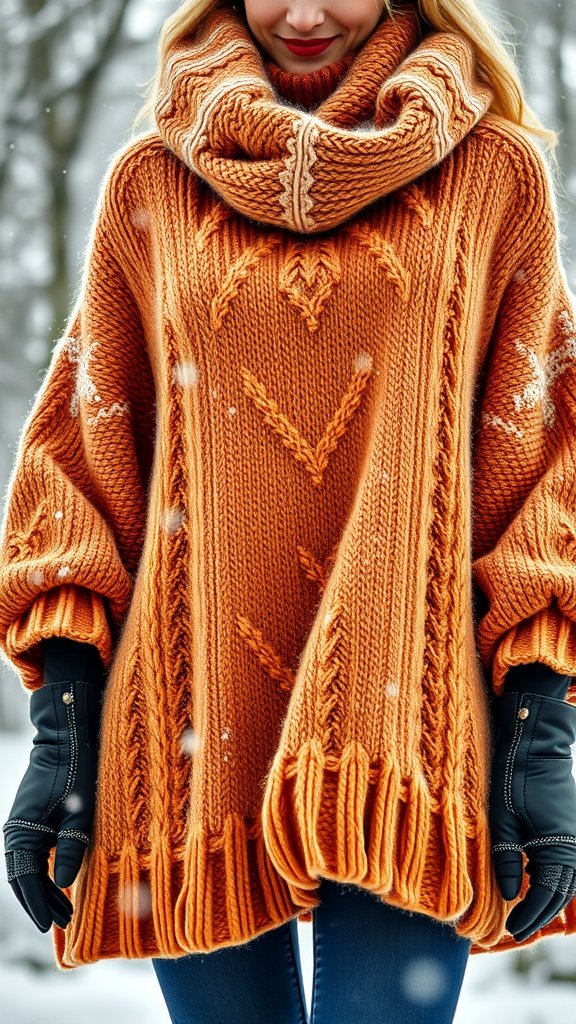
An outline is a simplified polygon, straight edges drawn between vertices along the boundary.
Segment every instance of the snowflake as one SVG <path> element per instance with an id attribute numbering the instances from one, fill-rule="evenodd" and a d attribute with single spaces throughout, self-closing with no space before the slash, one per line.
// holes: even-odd
<path id="1" fill-rule="evenodd" d="M 80 410 L 80 399 L 84 398 L 89 401 L 99 402 L 101 400 L 96 388 L 90 376 L 89 366 L 94 350 L 98 346 L 98 342 L 91 342 L 83 349 L 80 338 L 68 337 L 63 347 L 68 356 L 69 361 L 77 366 L 75 386 L 70 403 L 70 412 L 72 416 L 77 417 Z"/>
<path id="2" fill-rule="evenodd" d="M 513 394 L 514 406 L 517 412 L 535 407 L 538 403 L 542 404 L 543 417 L 546 428 L 552 428 L 556 417 L 556 407 L 551 392 L 552 385 L 568 368 L 576 359 L 576 326 L 569 310 L 563 310 L 558 316 L 558 321 L 566 339 L 554 349 L 546 351 L 540 356 L 535 350 L 518 339 L 514 342 L 518 352 L 526 357 L 532 370 L 532 378 L 522 392 Z M 486 410 L 482 415 L 483 422 L 491 424 L 519 437 L 523 437 L 523 432 L 512 420 L 506 421 Z"/>
<path id="3" fill-rule="evenodd" d="M 127 414 L 131 408 L 127 401 L 123 403 L 115 402 L 111 405 L 107 407 L 101 407 L 96 414 L 87 418 L 88 424 L 92 425 L 102 420 L 113 416 Z M 98 398 L 94 400 L 100 400 Z"/>
<path id="4" fill-rule="evenodd" d="M 81 399 L 97 403 L 101 402 L 101 397 L 98 393 L 90 374 L 90 361 L 99 343 L 94 341 L 83 347 L 81 339 L 76 337 L 69 337 L 64 341 L 63 349 L 66 353 L 70 362 L 77 366 L 74 390 L 70 402 L 70 414 L 75 417 L 79 416 Z M 87 417 L 87 423 L 93 425 L 114 416 L 128 414 L 131 406 L 126 402 L 113 402 L 109 407 L 100 407 L 94 415 Z"/>

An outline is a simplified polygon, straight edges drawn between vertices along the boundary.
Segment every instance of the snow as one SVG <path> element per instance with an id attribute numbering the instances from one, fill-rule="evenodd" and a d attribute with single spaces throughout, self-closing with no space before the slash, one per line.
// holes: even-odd
<path id="1" fill-rule="evenodd" d="M 51 933 L 43 934 L 37 930 L 12 893 L 3 868 L 0 880 L 0 1014 L 3 1024 L 38 1024 L 41 1009 L 42 1024 L 72 1024 L 77 1020 L 80 1006 L 83 1024 L 132 1024 L 169 1024 L 169 1016 L 150 960 L 106 960 L 63 973 L 55 965 Z M 476 955 L 469 959 L 454 1024 L 484 1024 L 491 1019 L 505 1019 L 507 1024 L 555 1024 L 559 1020 L 574 1020 L 576 1003 L 576 983 L 551 980 L 552 975 L 576 979 L 576 936 L 549 938 L 529 949 L 496 954 Z M 28 765 L 31 736 L 30 728 L 21 731 L 0 733 L 0 819 L 2 823 L 7 819 L 18 784 Z M 309 1009 L 312 989 L 312 922 L 299 922 L 298 927 L 306 999 Z M 423 963 L 420 978 L 417 971 L 409 980 L 416 993 L 440 981 L 430 973 L 430 964 Z M 523 973 L 511 971 L 522 956 Z"/>

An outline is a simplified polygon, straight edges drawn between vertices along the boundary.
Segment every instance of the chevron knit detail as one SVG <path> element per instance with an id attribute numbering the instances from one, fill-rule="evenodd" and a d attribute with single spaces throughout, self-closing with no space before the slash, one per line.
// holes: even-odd
<path id="1" fill-rule="evenodd" d="M 492 747 L 489 693 L 500 694 L 509 666 L 542 662 L 563 675 L 576 676 L 576 316 L 559 255 L 559 220 L 546 160 L 528 134 L 489 109 L 493 98 L 468 39 L 424 24 L 414 0 L 401 0 L 395 18 L 383 17 L 358 52 L 297 84 L 282 68 L 268 79 L 262 55 L 238 10 L 221 3 L 168 47 L 152 130 L 130 141 L 111 160 L 97 204 L 80 292 L 24 426 L 8 487 L 0 540 L 0 647 L 29 693 L 43 684 L 42 641 L 55 635 L 94 645 L 106 667 L 94 822 L 80 872 L 67 893 L 76 909 L 67 928 L 52 931 L 57 962 L 65 970 L 107 958 L 179 957 L 238 945 L 297 917 L 311 920 L 322 876 L 353 883 L 393 906 L 448 923 L 476 954 L 515 948 L 554 934 L 576 934 L 576 899 L 520 945 L 505 929 L 512 902 L 524 900 L 530 883 L 526 872 L 515 901 L 504 901 L 494 874 L 487 807 Z M 576 682 L 566 699 L 576 705 Z"/>

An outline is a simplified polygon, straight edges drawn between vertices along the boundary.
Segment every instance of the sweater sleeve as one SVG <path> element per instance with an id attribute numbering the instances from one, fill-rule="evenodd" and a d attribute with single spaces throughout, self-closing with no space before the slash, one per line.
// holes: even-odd
<path id="1" fill-rule="evenodd" d="M 47 370 L 24 421 L 7 490 L 0 535 L 0 652 L 17 671 L 24 689 L 36 690 L 43 682 L 42 638 L 61 636 L 96 646 L 106 670 L 110 666 L 114 646 L 128 610 L 143 540 L 154 431 L 154 388 L 138 299 L 143 294 L 137 280 L 138 254 L 131 233 L 131 218 L 126 214 L 130 162 L 125 151 L 113 159 L 100 188 L 88 241 L 80 290 L 62 336 L 55 343 Z"/>
<path id="2" fill-rule="evenodd" d="M 562 261 L 558 214 L 553 183 L 547 163 L 533 141 L 519 143 L 521 159 L 516 160 L 515 199 L 502 233 L 500 260 L 504 278 L 492 332 L 480 374 L 473 437 L 473 505 L 472 574 L 481 609 L 476 635 L 478 652 L 495 693 L 500 694 L 509 666 L 539 662 L 566 676 L 576 675 L 576 316 Z M 576 682 L 571 680 L 567 700 L 576 704 Z"/>

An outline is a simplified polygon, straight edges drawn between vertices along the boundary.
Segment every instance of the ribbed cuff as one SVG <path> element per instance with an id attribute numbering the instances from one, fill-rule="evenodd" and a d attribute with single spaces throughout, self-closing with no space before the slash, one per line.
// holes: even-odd
<path id="1" fill-rule="evenodd" d="M 6 636 L 6 654 L 19 673 L 23 688 L 34 691 L 43 684 L 43 658 L 40 641 L 56 635 L 91 644 L 97 647 L 105 669 L 109 668 L 112 659 L 113 647 L 110 626 L 107 618 L 104 600 L 99 594 L 86 588 L 64 584 L 59 587 L 40 594 L 21 617 L 16 620 L 9 626 Z"/>
<path id="2" fill-rule="evenodd" d="M 554 605 L 541 610 L 529 618 L 522 621 L 507 631 L 501 638 L 494 652 L 491 666 L 492 688 L 497 695 L 501 693 L 508 667 L 521 664 L 527 665 L 533 662 L 544 662 L 557 673 L 573 677 L 576 676 L 576 624 L 569 619 Z M 482 642 L 480 626 L 478 632 L 478 646 L 483 659 L 490 659 L 490 649 L 486 642 Z M 568 699 L 571 703 L 576 702 L 576 681 L 574 681 L 568 693 Z"/>

